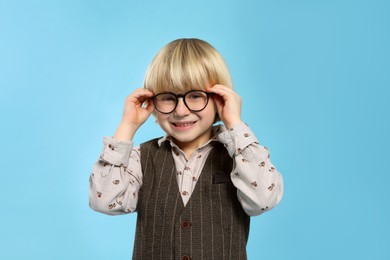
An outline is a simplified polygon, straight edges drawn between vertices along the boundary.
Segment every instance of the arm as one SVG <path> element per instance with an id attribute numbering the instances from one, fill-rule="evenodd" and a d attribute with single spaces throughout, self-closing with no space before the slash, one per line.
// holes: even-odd
<path id="1" fill-rule="evenodd" d="M 115 215 L 133 212 L 136 210 L 139 189 L 142 185 L 142 175 L 139 154 L 139 150 L 132 148 L 132 142 L 119 141 L 111 137 L 105 137 L 103 140 L 103 148 L 98 161 L 94 164 L 92 173 L 90 177 L 90 189 L 89 198 L 90 206 L 93 210 L 110 215 Z"/>
<path id="2" fill-rule="evenodd" d="M 153 96 L 153 92 L 141 88 L 136 90 L 126 98 L 124 106 L 122 120 L 115 133 L 114 138 L 106 137 L 103 140 L 103 149 L 99 159 L 95 164 L 90 179 L 90 195 L 89 193 L 90 207 L 95 210 L 110 215 L 124 214 L 135 211 L 138 199 L 138 194 L 139 190 L 142 185 L 142 172 L 140 162 L 140 154 L 139 149 L 133 149 L 132 139 L 135 133 L 138 129 L 147 119 L 155 108 L 149 103 L 143 107 L 143 103 Z"/>
<path id="3" fill-rule="evenodd" d="M 248 215 L 255 216 L 263 213 L 273 208 L 280 202 L 283 192 L 283 182 L 282 177 L 273 165 L 270 160 L 269 152 L 267 148 L 259 144 L 255 136 L 246 124 L 241 124 L 228 131 L 223 132 L 220 136 L 220 140 L 224 143 L 230 155 L 234 160 L 234 164 L 231 176 L 232 181 L 237 189 L 237 196 L 243 208 Z"/>
<path id="4" fill-rule="evenodd" d="M 255 136 L 247 126 L 241 121 L 241 98 L 231 89 L 225 86 L 217 84 L 208 89 L 209 92 L 216 94 L 214 98 L 217 107 L 218 113 L 225 126 L 229 129 L 220 135 L 220 139 L 225 145 L 230 155 L 234 160 L 234 165 L 231 177 L 233 183 L 238 190 L 237 193 L 238 198 L 243 208 L 248 215 L 253 216 L 258 215 L 276 206 L 279 202 L 283 193 L 283 182 L 281 176 L 271 162 L 269 158 L 269 153 L 267 149 L 259 144 Z"/>

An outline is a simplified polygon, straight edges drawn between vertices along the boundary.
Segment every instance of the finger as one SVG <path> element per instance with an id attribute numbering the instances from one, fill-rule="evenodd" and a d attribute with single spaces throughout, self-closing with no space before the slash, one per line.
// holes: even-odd
<path id="1" fill-rule="evenodd" d="M 217 106 L 217 107 L 221 107 L 223 105 L 224 101 L 222 97 L 218 95 L 215 95 L 217 96 L 213 96 L 215 97 L 213 98 Z"/>
<path id="2" fill-rule="evenodd" d="M 134 97 L 138 98 L 142 97 L 149 98 L 153 96 L 154 94 L 153 92 L 146 89 L 138 89 L 131 94 L 134 95 Z"/>
<path id="3" fill-rule="evenodd" d="M 149 107 L 150 109 L 150 107 L 154 107 L 153 102 L 150 98 L 146 98 L 143 102 L 142 104 L 142 108 L 146 108 L 145 109 Z"/>
<path id="4" fill-rule="evenodd" d="M 229 88 L 225 86 L 221 85 L 214 85 L 213 87 L 209 88 L 208 89 L 209 92 L 216 94 L 222 97 L 226 100 L 227 98 L 235 95 L 235 92 Z"/>
<path id="5" fill-rule="evenodd" d="M 154 93 L 146 89 L 138 89 L 133 92 L 133 93 L 129 95 L 131 101 L 137 104 L 141 106 L 145 101 L 154 95 Z"/>
<path id="6" fill-rule="evenodd" d="M 153 103 L 149 100 L 148 101 L 146 108 L 145 108 L 149 114 L 149 115 L 153 112 L 155 108 Z"/>
<path id="7" fill-rule="evenodd" d="M 208 89 L 212 89 L 221 90 L 233 93 L 234 91 L 233 89 L 224 85 L 220 84 L 215 84 L 217 85 L 214 85 Z"/>

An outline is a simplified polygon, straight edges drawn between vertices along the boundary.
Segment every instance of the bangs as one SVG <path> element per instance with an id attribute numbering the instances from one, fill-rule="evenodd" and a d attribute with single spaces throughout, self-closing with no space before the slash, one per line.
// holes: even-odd
<path id="1" fill-rule="evenodd" d="M 220 84 L 231 85 L 230 81 L 230 77 L 225 64 L 218 52 L 212 46 L 205 42 L 197 39 L 180 39 L 170 43 L 161 50 L 155 57 L 147 70 L 144 83 L 144 87 L 152 91 L 156 94 L 163 92 L 170 92 L 181 93 L 196 89 L 203 90 L 215 84 Z M 227 76 L 228 80 L 225 79 Z"/>

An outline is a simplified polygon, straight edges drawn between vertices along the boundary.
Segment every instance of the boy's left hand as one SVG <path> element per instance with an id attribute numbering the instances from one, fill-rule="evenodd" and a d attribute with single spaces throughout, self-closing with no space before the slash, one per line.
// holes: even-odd
<path id="1" fill-rule="evenodd" d="M 213 98 L 217 108 L 218 113 L 220 118 L 228 129 L 231 129 L 235 125 L 242 123 L 241 116 L 241 97 L 235 92 L 231 89 L 223 85 L 218 84 L 208 88 L 207 89 L 208 92 L 216 94 Z"/>

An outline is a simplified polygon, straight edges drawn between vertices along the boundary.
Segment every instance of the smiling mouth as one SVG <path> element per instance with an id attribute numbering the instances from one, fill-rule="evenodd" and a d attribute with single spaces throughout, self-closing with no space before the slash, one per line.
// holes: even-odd
<path id="1" fill-rule="evenodd" d="M 187 122 L 185 123 L 172 123 L 174 126 L 179 127 L 186 127 L 191 126 L 196 123 L 194 122 Z"/>

